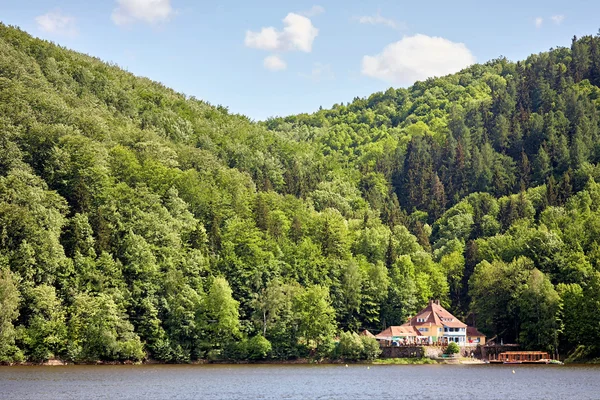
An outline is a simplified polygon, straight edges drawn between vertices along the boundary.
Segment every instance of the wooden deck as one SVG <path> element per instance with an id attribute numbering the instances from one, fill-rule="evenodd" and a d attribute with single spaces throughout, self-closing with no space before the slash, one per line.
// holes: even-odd
<path id="1" fill-rule="evenodd" d="M 516 364 L 547 364 L 551 363 L 554 359 L 549 353 L 540 351 L 509 351 L 498 354 L 489 359 L 489 363 Z"/>

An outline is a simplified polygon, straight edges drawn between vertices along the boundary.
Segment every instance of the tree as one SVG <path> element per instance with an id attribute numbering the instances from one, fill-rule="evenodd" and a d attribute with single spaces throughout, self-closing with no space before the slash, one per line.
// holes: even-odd
<path id="1" fill-rule="evenodd" d="M 24 333 L 24 340 L 29 358 L 36 361 L 45 361 L 52 358 L 64 357 L 67 343 L 67 337 L 66 314 L 54 288 L 48 285 L 41 285 L 29 290 L 27 294 L 27 305 L 29 320 Z"/>
<path id="2" fill-rule="evenodd" d="M 445 210 L 446 206 L 446 197 L 444 187 L 436 172 L 433 176 L 433 179 L 431 192 L 432 198 L 430 204 L 429 211 L 434 220 L 439 219 Z"/>
<path id="3" fill-rule="evenodd" d="M 216 277 L 213 281 L 207 294 L 205 307 L 206 311 L 206 330 L 208 343 L 214 348 L 222 347 L 223 345 L 240 337 L 239 304 L 232 296 L 232 291 L 226 279 L 221 277 Z"/>
<path id="4" fill-rule="evenodd" d="M 294 309 L 298 319 L 298 328 L 299 336 L 304 339 L 307 346 L 315 348 L 321 343 L 332 336 L 335 330 L 335 312 L 330 302 L 329 291 L 326 287 L 316 285 L 307 288 L 298 294 L 294 299 Z"/>
<path id="5" fill-rule="evenodd" d="M 519 316 L 521 323 L 521 327 L 519 335 L 519 341 L 525 348 L 536 349 L 546 349 L 556 352 L 558 345 L 558 336 L 561 329 L 561 323 L 559 319 L 559 313 L 561 309 L 561 305 L 560 298 L 549 279 L 541 272 L 537 269 L 533 269 L 530 273 L 527 281 L 519 290 L 518 296 Z"/>
<path id="6" fill-rule="evenodd" d="M 319 111 L 256 122 L 124 71 L 115 66 L 35 38 L 18 29 L 0 24 L 0 288 L 0 359 L 37 361 L 55 357 L 86 361 L 150 358 L 164 362 L 187 362 L 203 358 L 287 358 L 330 355 L 336 325 L 348 331 L 403 323 L 432 297 L 439 298 L 459 314 L 472 314 L 485 333 L 532 346 L 548 346 L 592 358 L 600 356 L 600 330 L 595 324 L 599 297 L 600 240 L 600 192 L 593 181 L 600 177 L 599 35 L 574 38 L 570 49 L 559 47 L 516 63 L 500 58 L 444 77 L 425 80 L 403 89 L 392 89 Z M 554 289 L 564 305 L 553 320 L 546 311 L 555 304 Z M 375 350 L 374 343 L 361 338 L 363 347 Z M 544 329 L 559 336 L 537 336 Z"/>
<path id="7" fill-rule="evenodd" d="M 341 332 L 339 336 L 339 342 L 336 351 L 337 356 L 345 360 L 355 361 L 361 359 L 364 352 L 364 345 L 362 341 L 360 336 L 354 332 Z"/>
<path id="8" fill-rule="evenodd" d="M 508 263 L 496 260 L 492 262 L 483 261 L 477 265 L 469 281 L 469 294 L 472 300 L 471 305 L 471 311 L 476 313 L 478 325 L 485 332 L 495 333 L 506 342 L 517 341 L 519 334 L 519 309 L 516 300 L 519 288 L 524 285 L 533 266 L 531 261 L 522 257 Z"/>
<path id="9" fill-rule="evenodd" d="M 19 309 L 20 295 L 15 282 L 13 275 L 10 271 L 0 268 L 0 308 L 3 312 L 0 312 L 0 362 L 5 362 L 20 361 L 23 357 L 20 351 L 15 345 L 16 331 L 15 332 L 14 322 L 19 315 Z"/>
<path id="10" fill-rule="evenodd" d="M 74 361 L 122 360 L 140 361 L 145 357 L 142 344 L 131 323 L 127 320 L 127 316 L 119 308 L 112 298 L 104 294 L 93 295 L 87 294 L 77 294 L 74 299 L 71 308 L 71 314 L 68 326 L 70 341 L 68 351 L 68 357 Z"/>
<path id="11" fill-rule="evenodd" d="M 383 326 L 396 325 L 400 325 L 406 322 L 407 318 L 417 311 L 418 306 L 420 305 L 419 298 L 424 296 L 418 293 L 415 270 L 415 267 L 411 259 L 407 254 L 398 258 L 392 268 L 388 271 L 390 282 L 389 282 L 387 298 L 381 308 L 381 322 Z"/>

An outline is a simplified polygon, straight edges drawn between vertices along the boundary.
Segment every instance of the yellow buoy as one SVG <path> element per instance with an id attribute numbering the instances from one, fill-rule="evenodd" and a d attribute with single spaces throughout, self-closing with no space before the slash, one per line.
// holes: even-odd
<path id="1" fill-rule="evenodd" d="M 515 374 L 515 370 L 512 370 L 512 373 Z"/>

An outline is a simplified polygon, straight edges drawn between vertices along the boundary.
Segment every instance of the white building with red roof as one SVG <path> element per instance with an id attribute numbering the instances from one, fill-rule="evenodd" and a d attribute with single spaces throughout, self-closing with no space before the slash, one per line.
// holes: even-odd
<path id="1" fill-rule="evenodd" d="M 461 321 L 440 305 L 439 300 L 430 300 L 429 304 L 406 323 L 402 326 L 411 326 L 418 330 L 423 336 L 427 336 L 430 342 L 448 342 L 453 341 L 461 345 L 466 345 L 466 331 L 467 325 Z"/>

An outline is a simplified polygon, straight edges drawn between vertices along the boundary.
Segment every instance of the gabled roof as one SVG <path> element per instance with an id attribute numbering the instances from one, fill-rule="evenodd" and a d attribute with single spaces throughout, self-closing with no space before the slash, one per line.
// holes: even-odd
<path id="1" fill-rule="evenodd" d="M 411 337 L 422 336 L 415 328 L 411 326 L 407 326 L 403 325 L 404 326 L 391 326 L 386 329 L 374 337 L 378 339 L 384 339 L 392 337 Z"/>
<path id="2" fill-rule="evenodd" d="M 456 328 L 464 328 L 468 326 L 459 320 L 439 304 L 439 301 L 435 301 L 431 300 L 428 305 L 415 316 L 402 326 L 415 326 L 432 325 Z M 418 322 L 423 320 L 425 322 Z"/>
<path id="3" fill-rule="evenodd" d="M 485 337 L 486 335 L 478 331 L 475 327 L 469 326 L 467 326 L 467 331 L 466 329 L 467 335 L 467 336 L 471 336 L 475 337 L 479 336 L 481 337 Z"/>
<path id="4" fill-rule="evenodd" d="M 361 336 L 374 337 L 376 336 L 374 335 L 370 332 L 371 331 L 365 329 L 366 330 L 361 331 L 359 335 Z"/>

